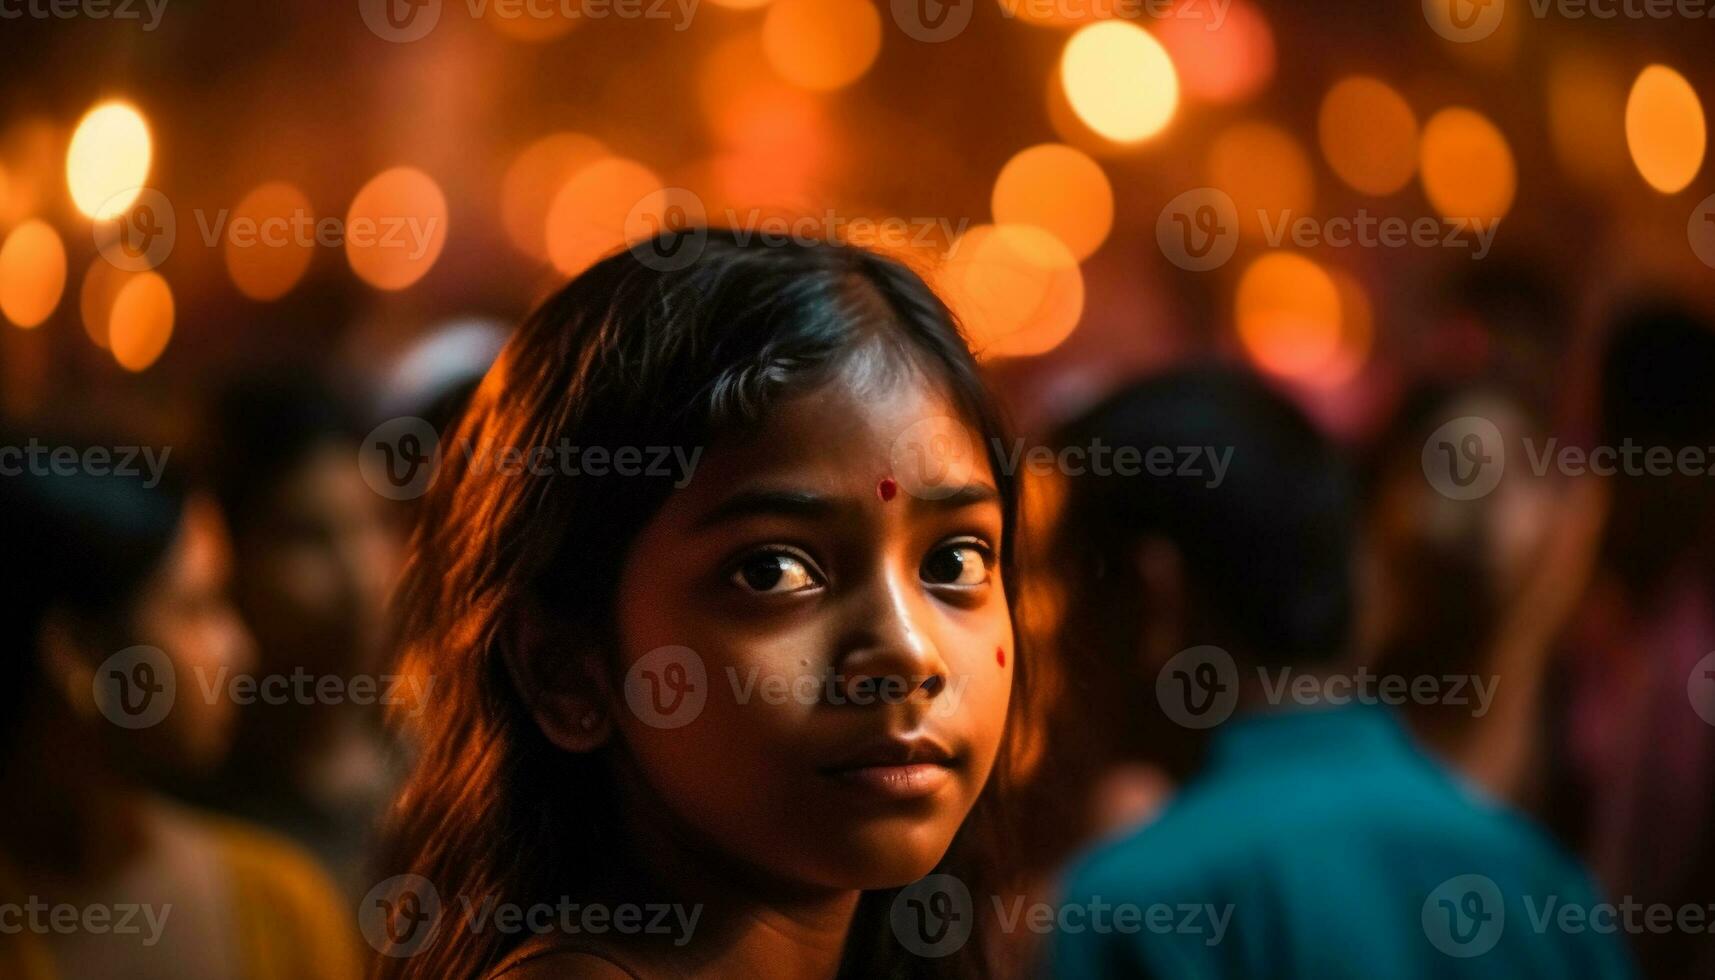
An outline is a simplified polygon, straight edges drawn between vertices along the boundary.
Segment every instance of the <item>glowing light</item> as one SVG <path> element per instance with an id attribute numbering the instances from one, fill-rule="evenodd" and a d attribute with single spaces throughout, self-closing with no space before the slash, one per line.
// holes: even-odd
<path id="1" fill-rule="evenodd" d="M 1341 332 L 1341 295 L 1331 276 L 1315 262 L 1294 252 L 1270 252 L 1257 259 L 1244 271 L 1237 290 L 1236 309 L 1238 335 L 1248 355 L 1262 369 L 1285 377 L 1302 378 L 1314 375 L 1337 353 Z"/>
<path id="2" fill-rule="evenodd" d="M 1155 23 L 1156 35 L 1167 50 L 1186 96 L 1212 103 L 1227 104 L 1242 102 L 1259 93 L 1272 78 L 1277 64 L 1273 34 L 1261 11 L 1245 0 L 1232 0 L 1223 17 L 1216 19 L 1219 8 L 1198 0 L 1179 0 L 1173 9 Z"/>
<path id="3" fill-rule="evenodd" d="M 955 242 L 938 278 L 941 290 L 961 320 L 979 357 L 1029 356 L 1047 352 L 1062 343 L 1075 328 L 1083 310 L 1084 285 L 1076 260 L 1058 237 L 1034 225 L 983 225 L 970 228 Z"/>
<path id="4" fill-rule="evenodd" d="M 721 7 L 737 10 L 757 10 L 773 1 L 771 0 L 709 0 L 709 2 Z"/>
<path id="5" fill-rule="evenodd" d="M 545 239 L 549 258 L 557 270 L 569 276 L 578 274 L 600 259 L 626 246 L 628 224 L 637 221 L 635 212 L 653 203 L 661 205 L 663 185 L 655 173 L 638 162 L 618 157 L 608 157 L 584 167 L 558 191 L 550 205 L 545 225 Z"/>
<path id="6" fill-rule="evenodd" d="M 415 168 L 400 166 L 378 174 L 358 192 L 349 209 L 345 232 L 347 257 L 355 273 L 368 284 L 386 290 L 401 290 L 418 281 L 432 268 L 444 247 L 447 233 L 448 211 L 445 197 L 433 178 Z"/>
<path id="7" fill-rule="evenodd" d="M 111 218 L 123 213 L 135 199 L 147 178 L 152 156 L 151 138 L 145 120 L 135 108 L 123 102 L 108 102 L 94 106 L 79 123 L 67 149 L 66 171 L 68 187 L 74 203 L 81 213 L 97 219 Z"/>
<path id="8" fill-rule="evenodd" d="M 1161 43 L 1137 25 L 1122 21 L 1107 21 L 1080 28 L 1068 41 L 1060 63 L 1060 78 L 1068 101 L 1078 118 L 1101 136 L 1119 143 L 1136 143 L 1160 132 L 1172 118 L 1178 102 L 1178 81 L 1172 61 Z"/>
<path id="9" fill-rule="evenodd" d="M 511 164 L 503 177 L 501 189 L 501 217 L 506 233 L 517 248 L 536 259 L 547 259 L 547 249 L 544 231 L 546 216 L 555 194 L 583 167 L 603 157 L 607 153 L 602 142 L 579 133 L 563 132 L 544 137 L 527 146 Z"/>
<path id="10" fill-rule="evenodd" d="M 97 257 L 86 271 L 80 287 L 79 298 L 80 314 L 85 331 L 94 344 L 103 349 L 109 349 L 108 329 L 114 302 L 119 292 L 134 275 L 115 266 L 102 257 Z"/>
<path id="11" fill-rule="evenodd" d="M 58 234 L 43 221 L 32 219 L 15 227 L 0 245 L 0 313 L 17 326 L 30 329 L 44 322 L 58 306 L 67 279 L 67 261 L 64 246 Z"/>
<path id="12" fill-rule="evenodd" d="M 573 12 L 569 13 L 558 5 L 528 2 L 521 4 L 491 2 L 486 8 L 483 18 L 496 32 L 511 39 L 531 43 L 540 43 L 563 36 L 576 27 L 580 18 Z"/>
<path id="13" fill-rule="evenodd" d="M 1706 147 L 1706 122 L 1697 94 L 1685 78 L 1673 69 L 1658 64 L 1646 67 L 1633 84 L 1625 109 L 1625 129 L 1631 156 L 1639 172 L 1651 187 L 1663 193 L 1674 193 L 1688 186 L 1701 167 Z"/>
<path id="14" fill-rule="evenodd" d="M 229 221 L 224 254 L 227 270 L 236 288 L 247 297 L 260 301 L 274 300 L 290 291 L 306 272 L 314 250 L 314 215 L 307 197 L 296 187 L 286 182 L 270 182 L 255 188 L 233 208 Z"/>
<path id="15" fill-rule="evenodd" d="M 1433 115 L 1424 126 L 1420 150 L 1420 173 L 1425 192 L 1434 208 L 1446 218 L 1489 222 L 1505 216 L 1513 201 L 1516 188 L 1516 170 L 1512 154 L 1503 135 L 1491 122 L 1477 112 L 1462 108 L 1448 108 Z"/>
<path id="16" fill-rule="evenodd" d="M 1276 227 L 1310 213 L 1314 203 L 1314 179 L 1308 157 L 1295 138 L 1275 125 L 1251 122 L 1233 125 L 1218 135 L 1210 147 L 1207 171 L 1209 185 L 1227 192 L 1238 210 L 1240 234 L 1248 240 L 1266 242 Z"/>
<path id="17" fill-rule="evenodd" d="M 1416 172 L 1418 153 L 1418 130 L 1416 118 L 1403 96 L 1382 81 L 1364 76 L 1352 76 L 1339 81 L 1325 94 L 1319 113 L 1318 128 L 1320 147 L 1331 168 L 1345 183 L 1364 193 L 1379 196 L 1392 194 L 1405 186 Z"/>
<path id="18" fill-rule="evenodd" d="M 1095 252 L 1106 238 L 1113 224 L 1113 190 L 1101 167 L 1087 155 L 1071 147 L 1052 143 L 1035 146 L 1019 152 L 1005 165 L 997 179 L 991 199 L 996 224 L 1028 224 L 1042 227 L 1059 237 L 1076 259 L 1081 260 Z"/>
<path id="19" fill-rule="evenodd" d="M 1368 360 L 1374 341 L 1373 308 L 1367 292 L 1357 278 L 1345 270 L 1336 268 L 1329 270 L 1340 299 L 1340 327 L 1337 349 L 1312 380 L 1323 387 L 1337 387 L 1350 381 L 1362 371 Z"/>
<path id="20" fill-rule="evenodd" d="M 814 91 L 830 91 L 847 86 L 863 75 L 873 63 L 881 45 L 881 17 L 870 0 L 777 0 L 767 10 L 762 27 L 762 45 L 768 63 L 778 76 L 797 86 Z"/>
<path id="21" fill-rule="evenodd" d="M 1112 18 L 1118 14 L 1116 0 L 1091 0 L 1082 4 L 1045 3 L 1040 0 L 996 0 L 1004 16 L 1036 27 L 1051 28 L 1067 28 Z"/>
<path id="22" fill-rule="evenodd" d="M 108 335 L 111 352 L 117 363 L 129 371 L 140 372 L 152 365 L 164 350 L 171 338 L 174 325 L 174 300 L 172 292 L 165 279 L 153 271 L 139 274 L 124 284 L 115 297 L 109 321 Z"/>
<path id="23" fill-rule="evenodd" d="M 1629 160 L 1624 140 L 1625 126 L 1626 81 L 1620 71 L 1606 59 L 1584 51 L 1560 56 L 1549 68 L 1547 82 L 1549 131 L 1561 167 L 1577 180 L 1596 185 L 1612 184 L 1627 172 Z"/>

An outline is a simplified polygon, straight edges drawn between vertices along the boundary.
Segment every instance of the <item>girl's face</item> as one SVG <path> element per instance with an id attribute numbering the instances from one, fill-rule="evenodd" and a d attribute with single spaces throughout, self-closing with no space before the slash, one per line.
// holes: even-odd
<path id="1" fill-rule="evenodd" d="M 999 566 L 1004 518 L 993 475 L 980 450 L 955 485 L 913 494 L 911 475 L 894 471 L 911 452 L 903 443 L 959 414 L 933 386 L 913 376 L 881 381 L 859 363 L 819 389 L 785 400 L 755 432 L 710 447 L 686 487 L 673 495 L 636 540 L 621 576 L 619 609 L 624 698 L 615 698 L 629 820 L 660 821 L 674 838 L 739 861 L 777 883 L 818 888 L 865 889 L 896 886 L 922 877 L 941 859 L 991 772 L 1007 718 L 1013 666 L 1013 632 Z"/>

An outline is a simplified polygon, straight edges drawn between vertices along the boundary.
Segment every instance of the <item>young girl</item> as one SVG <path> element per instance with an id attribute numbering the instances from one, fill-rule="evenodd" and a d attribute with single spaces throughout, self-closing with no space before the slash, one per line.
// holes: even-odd
<path id="1" fill-rule="evenodd" d="M 712 231 L 693 262 L 664 262 L 660 241 L 608 258 L 570 283 L 525 320 L 442 450 L 403 590 L 406 670 L 433 683 L 415 730 L 421 759 L 397 806 L 386 884 L 363 914 L 382 916 L 380 977 L 992 976 L 1007 953 L 985 916 L 1013 857 L 999 802 L 1024 765 L 1027 663 L 1015 651 L 1011 607 L 1015 486 L 1000 464 L 998 416 L 946 306 L 900 263 L 844 244 L 764 246 Z"/>

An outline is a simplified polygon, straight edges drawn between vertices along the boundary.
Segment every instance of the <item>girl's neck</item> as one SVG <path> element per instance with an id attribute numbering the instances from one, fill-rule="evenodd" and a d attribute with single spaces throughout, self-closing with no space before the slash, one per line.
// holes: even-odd
<path id="1" fill-rule="evenodd" d="M 820 980 L 836 977 L 861 893 L 854 889 L 823 889 L 789 885 L 760 876 L 754 868 L 740 866 L 681 834 L 663 805 L 655 802 L 642 807 L 627 807 L 631 814 L 648 813 L 652 816 L 627 822 L 629 864 L 641 872 L 640 881 L 629 886 L 634 903 L 672 903 L 669 921 L 695 923 L 689 935 L 674 935 L 675 942 L 647 943 L 644 954 L 670 974 L 743 978 L 761 975 Z M 636 804 L 637 794 L 627 791 L 621 795 Z"/>

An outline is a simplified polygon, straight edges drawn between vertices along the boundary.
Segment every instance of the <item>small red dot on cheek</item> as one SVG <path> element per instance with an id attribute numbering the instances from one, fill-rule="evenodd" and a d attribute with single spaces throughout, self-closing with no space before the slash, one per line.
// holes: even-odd
<path id="1" fill-rule="evenodd" d="M 1006 663 L 1006 655 L 1004 648 L 997 646 L 996 651 L 996 656 L 997 664 L 1001 667 L 1005 667 Z"/>
<path id="2" fill-rule="evenodd" d="M 884 478 L 878 483 L 877 492 L 880 499 L 885 502 L 890 501 L 894 498 L 897 492 L 897 484 L 892 478 Z"/>

